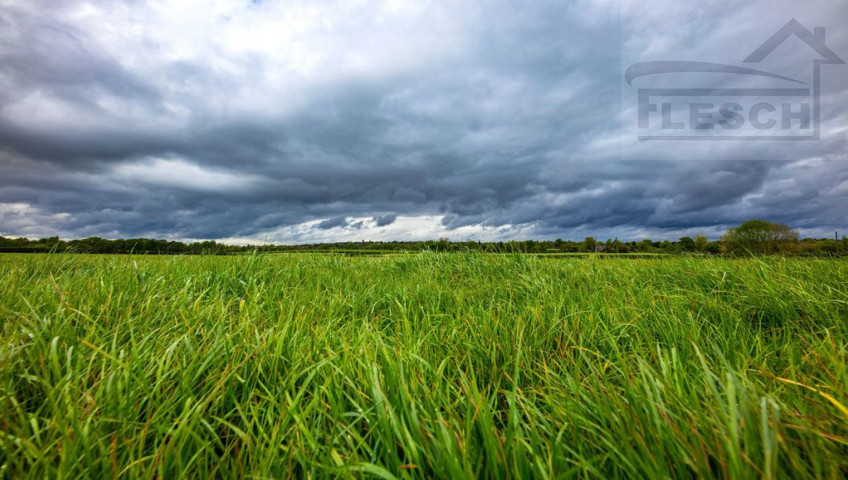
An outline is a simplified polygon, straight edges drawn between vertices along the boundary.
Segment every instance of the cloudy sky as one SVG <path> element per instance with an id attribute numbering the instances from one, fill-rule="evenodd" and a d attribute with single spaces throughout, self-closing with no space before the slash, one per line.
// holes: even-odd
<path id="1" fill-rule="evenodd" d="M 832 236 L 835 229 L 848 234 L 848 65 L 822 65 L 820 139 L 812 141 L 639 141 L 634 130 L 636 88 L 651 86 L 649 75 L 627 84 L 623 71 L 635 62 L 678 60 L 740 65 L 750 53 L 793 18 L 806 28 L 826 27 L 826 47 L 848 60 L 848 1 L 699 1 L 456 1 L 122 0 L 0 0 L 0 236 L 145 237 L 279 243 L 372 239 L 474 239 L 618 237 L 625 239 L 670 238 L 699 233 L 715 236 L 731 225 L 753 217 L 785 222 L 809 235 Z M 753 66 L 796 79 L 812 70 L 815 52 L 795 36 L 780 47 L 779 60 Z M 715 73 L 699 73 L 696 78 L 716 87 Z"/>

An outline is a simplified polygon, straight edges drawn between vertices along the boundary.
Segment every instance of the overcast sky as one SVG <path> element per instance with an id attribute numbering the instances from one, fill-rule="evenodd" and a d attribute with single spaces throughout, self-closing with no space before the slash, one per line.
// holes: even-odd
<path id="1" fill-rule="evenodd" d="M 815 141 L 638 141 L 629 122 L 635 118 L 637 82 L 626 83 L 623 72 L 632 63 L 665 60 L 699 61 L 736 65 L 793 18 L 810 31 L 825 26 L 827 48 L 848 60 L 848 1 L 577 1 L 423 1 L 131 0 L 116 1 L 0 0 L 0 236 L 145 237 L 279 243 L 350 240 L 565 238 L 671 238 L 702 233 L 715 237 L 728 226 L 754 217 L 787 223 L 808 235 L 832 236 L 835 229 L 848 234 L 848 65 L 822 65 L 821 139 Z M 782 46 L 781 62 L 767 65 L 795 78 L 812 69 L 815 52 L 795 37 Z"/>

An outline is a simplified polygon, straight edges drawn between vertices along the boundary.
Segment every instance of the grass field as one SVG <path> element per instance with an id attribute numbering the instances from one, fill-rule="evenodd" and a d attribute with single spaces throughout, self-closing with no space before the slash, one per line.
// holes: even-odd
<path id="1" fill-rule="evenodd" d="M 543 258 L 516 255 L 424 254 L 365 257 L 290 254 L 228 257 L 148 257 L 61 255 L 0 255 L 0 452 L 1 476 L 41 478 L 377 477 L 388 478 L 844 478 L 848 469 L 848 263 L 843 260 L 796 259 L 610 258 Z"/>

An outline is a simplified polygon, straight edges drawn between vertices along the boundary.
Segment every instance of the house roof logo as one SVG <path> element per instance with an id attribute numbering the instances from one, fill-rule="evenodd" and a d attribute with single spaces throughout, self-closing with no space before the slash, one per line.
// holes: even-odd
<path id="1" fill-rule="evenodd" d="M 812 32 L 793 18 L 743 60 L 744 66 L 696 61 L 651 61 L 636 63 L 626 69 L 624 77 L 629 87 L 637 78 L 655 75 L 689 73 L 717 73 L 784 81 L 794 86 L 787 88 L 638 88 L 639 108 L 639 129 L 650 128 L 651 113 L 658 113 L 658 105 L 651 101 L 657 98 L 698 99 L 698 103 L 688 102 L 699 109 L 704 106 L 703 99 L 711 97 L 757 98 L 758 103 L 754 104 L 747 119 L 757 134 L 726 134 L 732 131 L 740 131 L 746 120 L 739 102 L 725 103 L 717 112 L 722 119 L 717 122 L 709 122 L 710 114 L 700 110 L 692 112 L 690 125 L 672 122 L 672 103 L 662 103 L 662 134 L 640 135 L 639 140 L 818 140 L 820 136 L 820 123 L 821 65 L 841 65 L 846 63 L 826 45 L 825 27 L 815 27 Z M 813 60 L 812 83 L 756 68 L 751 65 L 761 63 L 779 47 L 794 35 L 819 55 Z M 762 116 L 771 113 L 783 114 L 782 123 L 773 120 L 762 121 Z M 802 100 L 795 105 L 801 110 L 795 113 L 792 104 L 783 102 L 791 97 Z M 794 120 L 798 120 L 799 128 L 807 132 L 790 131 Z M 711 135 L 692 135 L 687 131 L 711 132 Z M 768 135 L 762 133 L 766 130 L 771 130 Z"/>
<path id="2" fill-rule="evenodd" d="M 744 60 L 744 63 L 759 63 L 793 35 L 797 37 L 809 46 L 820 55 L 823 59 L 815 60 L 821 64 L 846 64 L 843 60 L 831 50 L 827 46 L 825 40 L 825 27 L 815 27 L 813 32 L 811 32 L 801 25 L 796 19 L 792 19 Z"/>

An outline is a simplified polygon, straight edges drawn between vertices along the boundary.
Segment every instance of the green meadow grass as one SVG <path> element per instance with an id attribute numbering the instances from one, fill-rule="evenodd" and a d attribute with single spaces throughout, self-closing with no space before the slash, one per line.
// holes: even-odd
<path id="1" fill-rule="evenodd" d="M 151 257 L 62 255 L 0 255 L 0 476 L 8 478 L 327 478 L 845 478 L 848 468 L 848 261 L 820 259 L 558 258 L 506 255 L 424 253 L 367 257 L 292 254 L 222 257 Z"/>

